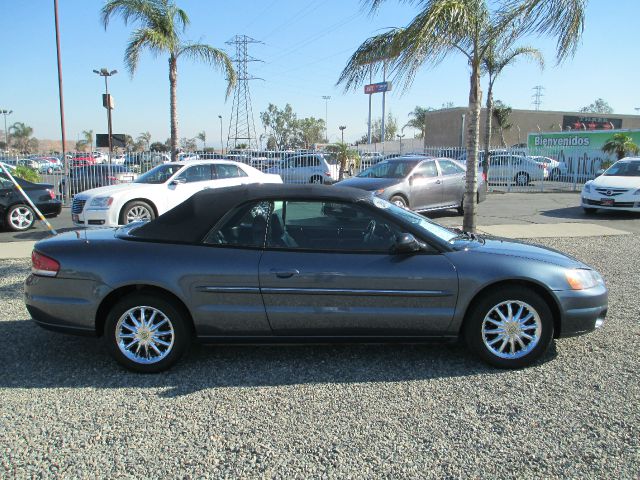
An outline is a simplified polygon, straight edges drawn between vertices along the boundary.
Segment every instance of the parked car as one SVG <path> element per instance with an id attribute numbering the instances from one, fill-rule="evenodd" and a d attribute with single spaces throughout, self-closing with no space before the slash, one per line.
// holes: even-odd
<path id="1" fill-rule="evenodd" d="M 147 221 L 153 219 L 181 203 L 202 189 L 216 189 L 229 186 L 253 183 L 283 183 L 279 175 L 267 175 L 250 166 L 225 160 L 194 160 L 159 165 L 136 179 L 133 183 L 115 185 L 89 190 L 75 196 L 71 210 L 73 224 L 80 226 L 116 226 L 138 221 Z"/>
<path id="2" fill-rule="evenodd" d="M 529 185 L 531 181 L 540 181 L 549 178 L 549 171 L 545 164 L 537 162 L 533 158 L 519 155 L 504 155 L 491 155 L 490 162 L 488 183 L 494 183 L 522 186 Z"/>
<path id="3" fill-rule="evenodd" d="M 604 324 L 609 296 L 602 277 L 589 266 L 560 252 L 534 245 L 451 230 L 362 190 L 318 185 L 245 185 L 201 192 L 153 221 L 114 229 L 87 230 L 82 236 L 70 231 L 36 243 L 32 257 L 32 273 L 25 282 L 25 304 L 32 318 L 42 327 L 68 333 L 103 336 L 108 351 L 125 367 L 140 372 L 157 372 L 176 364 L 194 337 L 202 342 L 255 342 L 404 341 L 464 338 L 469 348 L 485 362 L 504 369 L 528 366 L 545 352 L 554 338 L 585 334 Z M 46 349 L 38 352 L 46 362 Z"/>
<path id="4" fill-rule="evenodd" d="M 599 209 L 608 210 L 640 212 L 640 157 L 626 157 L 616 162 L 594 180 L 586 182 L 581 192 L 581 203 L 585 212 L 589 214 L 595 213 Z"/>
<path id="5" fill-rule="evenodd" d="M 461 214 L 463 213 L 466 171 L 464 166 L 454 160 L 445 158 L 433 158 L 421 156 L 404 156 L 381 161 L 372 167 L 361 172 L 355 177 L 337 183 L 336 186 L 354 187 L 373 192 L 380 197 L 386 199 L 400 207 L 409 208 L 415 211 L 425 211 L 455 208 Z M 479 171 L 478 178 L 478 202 L 486 200 L 486 193 L 483 177 Z"/>
<path id="6" fill-rule="evenodd" d="M 133 173 L 128 167 L 116 165 L 100 164 L 70 169 L 70 194 L 73 195 L 87 190 L 109 185 L 114 185 L 131 182 L 137 178 L 137 174 Z M 64 177 L 59 184 L 59 192 L 63 194 L 66 181 Z"/>
<path id="7" fill-rule="evenodd" d="M 338 180 L 339 176 L 339 165 L 330 165 L 322 154 L 300 154 L 283 160 L 277 165 L 266 170 L 267 173 L 278 174 L 281 176 L 284 183 L 308 183 L 329 184 Z"/>
<path id="8" fill-rule="evenodd" d="M 47 174 L 51 175 L 57 172 L 62 172 L 63 166 L 59 163 L 51 161 L 49 158 L 38 158 L 36 161 L 38 165 L 38 172 L 41 174 Z"/>
<path id="9" fill-rule="evenodd" d="M 568 168 L 566 163 L 558 161 L 552 158 L 543 156 L 530 156 L 535 161 L 544 164 L 549 172 L 549 179 L 554 180 L 567 179 L 568 175 Z"/>
<path id="10" fill-rule="evenodd" d="M 364 152 L 360 154 L 360 168 L 363 170 L 372 166 L 379 162 L 379 161 L 383 160 L 384 156 L 381 152 Z"/>
<path id="11" fill-rule="evenodd" d="M 75 168 L 93 165 L 97 164 L 96 163 L 95 159 L 91 154 L 81 153 L 75 153 L 69 161 L 70 168 Z"/>
<path id="12" fill-rule="evenodd" d="M 5 228 L 15 231 L 23 231 L 32 227 L 36 219 L 36 214 L 19 192 L 13 183 L 4 171 L 0 171 L 0 216 Z M 29 182 L 20 178 L 14 178 L 45 217 L 53 217 L 59 215 L 61 208 L 61 202 L 57 199 L 52 185 Z"/>

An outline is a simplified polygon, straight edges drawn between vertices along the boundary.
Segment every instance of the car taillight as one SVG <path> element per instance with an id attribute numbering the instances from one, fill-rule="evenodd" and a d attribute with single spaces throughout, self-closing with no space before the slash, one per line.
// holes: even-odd
<path id="1" fill-rule="evenodd" d="M 487 180 L 487 176 L 486 172 L 483 171 L 482 174 L 483 181 L 486 182 Z"/>
<path id="2" fill-rule="evenodd" d="M 115 177 L 109 176 L 107 178 L 110 183 L 111 184 L 115 184 L 119 183 L 119 180 Z"/>
<path id="3" fill-rule="evenodd" d="M 49 189 L 45 190 L 47 191 L 49 195 L 52 200 L 56 198 L 56 197 L 55 193 L 53 189 Z"/>
<path id="4" fill-rule="evenodd" d="M 56 276 L 60 268 L 59 262 L 38 252 L 34 250 L 32 252 L 32 273 L 36 275 L 52 277 Z"/>
<path id="5" fill-rule="evenodd" d="M 331 172 L 329 171 L 328 171 L 324 172 L 325 177 L 326 176 L 330 176 L 329 177 L 331 176 Z"/>

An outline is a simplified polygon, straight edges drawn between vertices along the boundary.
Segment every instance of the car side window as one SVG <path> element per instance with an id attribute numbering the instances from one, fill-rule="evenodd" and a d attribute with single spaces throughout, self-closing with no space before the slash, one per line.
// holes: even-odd
<path id="1" fill-rule="evenodd" d="M 321 201 L 275 201 L 269 220 L 266 244 L 268 248 L 276 248 L 323 251 L 389 253 L 401 231 L 393 223 L 357 204 Z"/>
<path id="2" fill-rule="evenodd" d="M 271 202 L 267 201 L 260 201 L 241 206 L 227 214 L 206 236 L 203 243 L 212 245 L 241 247 L 260 248 L 264 246 L 268 218 L 272 209 Z"/>
<path id="3" fill-rule="evenodd" d="M 464 172 L 464 169 L 452 162 L 447 160 L 438 160 L 443 175 L 452 175 L 462 173 Z"/>
<path id="4" fill-rule="evenodd" d="M 427 161 L 418 166 L 412 175 L 417 178 L 428 178 L 437 177 L 438 173 L 436 165 L 434 161 Z"/>
<path id="5" fill-rule="evenodd" d="M 202 164 L 188 167 L 182 172 L 180 174 L 176 179 L 184 179 L 187 183 L 191 183 L 203 181 L 207 181 L 212 179 L 211 168 L 210 164 Z"/>
<path id="6" fill-rule="evenodd" d="M 248 175 L 245 172 L 235 165 L 229 164 L 217 164 L 213 167 L 215 168 L 216 175 L 218 179 L 234 178 L 246 176 Z"/>

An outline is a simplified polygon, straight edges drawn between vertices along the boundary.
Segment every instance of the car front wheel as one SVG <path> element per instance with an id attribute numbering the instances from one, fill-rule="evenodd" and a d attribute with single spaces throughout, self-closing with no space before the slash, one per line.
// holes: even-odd
<path id="1" fill-rule="evenodd" d="M 185 314 L 173 303 L 153 294 L 143 293 L 135 293 L 122 298 L 110 311 L 105 322 L 104 337 L 109 353 L 121 364 L 129 370 L 145 373 L 154 373 L 168 369 L 182 357 L 190 344 L 190 332 Z"/>
<path id="2" fill-rule="evenodd" d="M 517 286 L 499 289 L 483 297 L 470 311 L 466 320 L 463 331 L 467 344 L 471 350 L 487 363 L 500 368 L 520 368 L 528 366 L 546 352 L 552 340 L 554 328 L 552 313 L 545 300 L 530 288 Z"/>
<path id="3" fill-rule="evenodd" d="M 390 202 L 402 208 L 408 208 L 408 206 L 407 202 L 403 197 L 399 195 L 396 195 L 390 198 Z"/>
<path id="4" fill-rule="evenodd" d="M 5 222 L 8 228 L 14 231 L 24 231 L 32 227 L 35 221 L 35 215 L 33 210 L 28 205 L 18 204 L 20 205 L 15 205 L 9 208 L 6 215 Z"/>
<path id="5" fill-rule="evenodd" d="M 520 172 L 515 175 L 514 180 L 517 186 L 526 186 L 530 183 L 530 179 L 529 175 L 525 172 Z"/>
<path id="6" fill-rule="evenodd" d="M 138 221 L 152 221 L 155 217 L 155 213 L 152 207 L 147 203 L 143 201 L 134 201 L 125 205 L 121 214 L 121 224 L 127 224 Z"/>

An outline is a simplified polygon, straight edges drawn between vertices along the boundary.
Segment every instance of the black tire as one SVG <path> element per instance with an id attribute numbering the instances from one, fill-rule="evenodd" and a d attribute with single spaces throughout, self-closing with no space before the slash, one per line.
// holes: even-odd
<path id="1" fill-rule="evenodd" d="M 554 323 L 550 307 L 542 297 L 529 288 L 518 286 L 497 289 L 483 296 L 471 309 L 467 314 L 463 328 L 463 334 L 469 349 L 487 363 L 498 368 L 522 368 L 530 365 L 546 352 L 553 338 L 554 332 Z M 504 328 L 504 336 L 499 333 L 490 333 L 494 329 L 501 329 L 493 319 L 501 320 L 499 316 L 494 311 L 495 307 L 500 307 L 500 312 L 504 314 L 508 312 L 506 303 L 511 303 L 512 311 L 519 306 L 517 302 L 526 305 L 522 313 L 526 319 L 529 313 L 535 314 L 523 326 L 508 322 Z M 513 339 L 513 343 L 505 337 L 510 333 L 515 337 L 525 333 L 535 339 L 529 340 L 520 336 L 524 349 Z M 505 352 L 495 352 L 490 345 L 493 341 L 496 351 L 503 347 Z M 483 325 L 490 327 L 483 332 Z"/>
<path id="2" fill-rule="evenodd" d="M 53 169 L 52 167 L 48 167 L 46 171 L 47 174 L 52 175 L 53 173 Z"/>
<path id="3" fill-rule="evenodd" d="M 323 178 L 320 176 L 316 175 L 316 176 L 311 177 L 309 183 L 314 184 L 323 184 Z"/>
<path id="4" fill-rule="evenodd" d="M 5 224 L 10 230 L 20 232 L 25 231 L 32 227 L 35 222 L 35 214 L 32 208 L 25 204 L 16 204 L 9 208 L 5 216 Z"/>
<path id="5" fill-rule="evenodd" d="M 120 215 L 120 224 L 127 224 L 136 221 L 150 221 L 156 218 L 154 209 L 145 201 L 138 200 L 127 203 L 122 209 Z"/>
<path id="6" fill-rule="evenodd" d="M 191 332 L 190 325 L 183 310 L 172 302 L 152 293 L 136 292 L 121 299 L 109 312 L 106 319 L 104 329 L 104 340 L 111 356 L 119 363 L 129 370 L 142 373 L 156 373 L 167 369 L 174 365 L 184 355 L 191 343 Z M 133 322 L 129 320 L 128 313 L 132 313 L 134 317 L 139 321 L 142 316 L 142 307 L 146 311 L 145 317 L 147 322 L 151 321 L 151 313 L 155 310 L 156 314 L 153 326 L 167 318 L 168 322 L 159 326 L 157 331 L 163 333 L 171 331 L 170 335 L 155 335 L 147 329 L 142 328 L 135 333 L 131 328 L 123 327 L 122 322 L 133 326 Z M 120 339 L 116 336 L 118 332 L 129 332 L 124 335 L 139 335 L 148 342 L 159 340 L 172 344 L 169 348 L 154 342 L 164 356 L 159 357 L 149 345 L 145 350 L 143 341 L 132 339 L 128 343 L 127 339 Z M 129 345 L 143 345 L 139 350 L 139 354 L 133 351 L 137 347 Z M 124 351 L 130 352 L 128 357 Z M 150 357 L 145 361 L 146 356 Z"/>
<path id="7" fill-rule="evenodd" d="M 525 186 L 529 185 L 530 181 L 530 177 L 528 173 L 524 172 L 518 172 L 514 177 L 514 181 L 516 185 L 521 186 Z"/>
<path id="8" fill-rule="evenodd" d="M 408 203 L 406 199 L 403 196 L 399 195 L 395 195 L 391 197 L 389 201 L 394 204 L 401 207 L 402 208 L 408 208 Z"/>
<path id="9" fill-rule="evenodd" d="M 583 210 L 586 215 L 592 215 L 596 213 L 597 212 L 597 208 L 595 208 L 583 207 Z"/>

